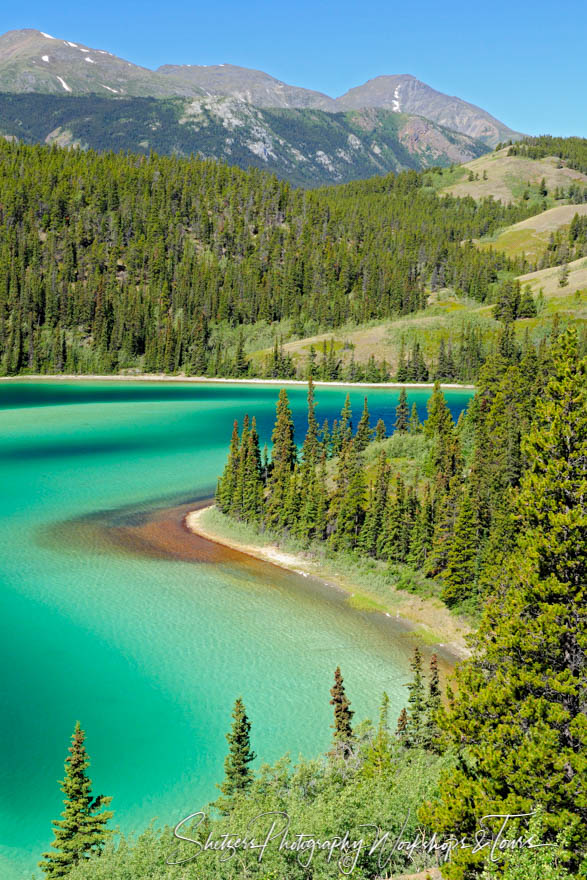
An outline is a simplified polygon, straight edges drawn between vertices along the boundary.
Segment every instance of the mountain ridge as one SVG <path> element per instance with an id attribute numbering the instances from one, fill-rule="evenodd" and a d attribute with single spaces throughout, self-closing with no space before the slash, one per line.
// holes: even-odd
<path id="1" fill-rule="evenodd" d="M 442 126 L 482 141 L 491 148 L 501 141 L 522 136 L 483 109 L 454 96 L 445 95 L 410 74 L 378 76 L 336 98 L 320 92 L 287 84 L 264 72 L 231 64 L 211 65 L 163 65 L 154 70 L 134 64 L 109 52 L 29 28 L 0 34 L 0 91 L 18 93 L 69 94 L 73 95 L 100 94 L 113 98 L 117 96 L 168 98 L 184 98 L 222 95 L 239 99 L 260 108 L 314 109 L 332 113 L 373 108 L 421 116 Z"/>

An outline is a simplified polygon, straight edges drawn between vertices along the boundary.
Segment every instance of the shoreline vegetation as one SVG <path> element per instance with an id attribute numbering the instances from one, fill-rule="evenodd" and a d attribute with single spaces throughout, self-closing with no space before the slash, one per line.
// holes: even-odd
<path id="1" fill-rule="evenodd" d="M 0 381 L 6 382 L 39 381 L 43 380 L 54 381 L 69 381 L 73 380 L 86 381 L 128 381 L 181 382 L 215 384 L 220 383 L 258 385 L 296 385 L 307 386 L 307 380 L 270 378 L 241 378 L 192 376 L 148 373 L 124 375 L 116 374 L 24 374 L 9 376 L 0 376 Z M 459 390 L 473 390 L 476 385 L 459 383 L 409 382 L 361 382 L 314 380 L 314 386 L 389 388 L 434 388 L 436 383 L 441 388 Z"/>
<path id="2" fill-rule="evenodd" d="M 416 595 L 383 581 L 383 568 L 374 568 L 358 561 L 351 563 L 346 555 L 326 554 L 324 547 L 312 544 L 303 550 L 278 535 L 262 533 L 253 525 L 235 522 L 220 512 L 214 504 L 187 513 L 184 521 L 187 529 L 195 535 L 304 576 L 317 578 L 327 585 L 346 593 L 349 605 L 359 610 L 379 613 L 406 623 L 411 635 L 429 645 L 435 645 L 458 660 L 470 656 L 466 637 L 473 630 L 470 621 L 452 612 L 437 597 Z"/>

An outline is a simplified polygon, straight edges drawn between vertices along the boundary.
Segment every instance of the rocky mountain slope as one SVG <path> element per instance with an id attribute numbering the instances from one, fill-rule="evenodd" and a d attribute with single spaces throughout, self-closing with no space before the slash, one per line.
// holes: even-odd
<path id="1" fill-rule="evenodd" d="M 15 93 L 44 93 L 81 95 L 94 93 L 108 96 L 165 97 L 199 97 L 222 96 L 235 98 L 261 108 L 312 109 L 333 113 L 370 108 L 421 116 L 445 127 L 482 141 L 490 147 L 505 139 L 519 137 L 517 133 L 483 110 L 458 98 L 445 95 L 409 75 L 380 76 L 334 99 L 322 93 L 286 84 L 263 72 L 224 64 L 207 67 L 199 65 L 165 65 L 154 71 L 133 64 L 102 49 L 93 49 L 73 41 L 58 39 L 49 34 L 30 29 L 7 32 L 0 37 L 0 91 Z"/>
<path id="2" fill-rule="evenodd" d="M 258 108 L 235 98 L 213 96 L 186 99 L 120 98 L 112 99 L 95 96 L 27 95 L 0 94 L 0 135 L 30 143 L 42 143 L 148 153 L 152 151 L 187 156 L 194 154 L 220 159 L 243 168 L 254 166 L 268 170 L 299 185 L 310 186 L 342 182 L 409 168 L 420 168 L 464 162 L 483 154 L 487 148 L 481 142 L 443 128 L 425 119 L 376 109 L 331 113 L 319 110 Z"/>

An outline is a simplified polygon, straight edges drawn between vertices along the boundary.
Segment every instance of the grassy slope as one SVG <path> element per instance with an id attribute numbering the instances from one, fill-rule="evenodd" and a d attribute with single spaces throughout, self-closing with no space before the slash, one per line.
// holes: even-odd
<path id="1" fill-rule="evenodd" d="M 453 346 L 456 346 L 462 324 L 473 325 L 481 329 L 487 344 L 496 334 L 500 325 L 492 316 L 492 306 L 468 300 L 460 300 L 446 290 L 432 295 L 427 309 L 392 321 L 364 326 L 346 326 L 335 331 L 285 343 L 284 349 L 290 352 L 298 365 L 306 363 L 311 344 L 317 349 L 319 362 L 322 342 L 334 338 L 338 356 L 347 364 L 353 352 L 356 362 L 365 363 L 372 353 L 379 359 L 385 358 L 394 373 L 397 366 L 402 337 L 408 349 L 413 340 L 419 340 L 427 364 L 433 365 L 437 358 L 441 339 L 452 338 Z M 569 285 L 561 289 L 558 285 L 559 268 L 545 270 L 520 278 L 531 282 L 534 294 L 543 286 L 545 298 L 543 309 L 537 318 L 518 320 L 514 326 L 520 340 L 528 327 L 535 342 L 545 335 L 552 323 L 555 312 L 568 319 L 582 322 L 586 319 L 584 303 L 587 297 L 587 260 L 583 258 L 570 265 Z M 269 354 L 269 348 L 254 353 L 259 357 Z M 583 288 L 583 294 L 576 295 Z"/>
<path id="2" fill-rule="evenodd" d="M 491 196 L 505 203 L 520 199 L 525 191 L 529 192 L 531 198 L 539 199 L 538 186 L 544 177 L 548 191 L 558 187 L 567 187 L 573 181 L 581 181 L 587 184 L 587 176 L 567 167 L 557 168 L 561 161 L 555 157 L 535 160 L 514 156 L 507 156 L 508 147 L 499 151 L 488 154 L 448 172 L 429 174 L 429 184 L 436 190 L 459 196 L 471 196 L 476 199 L 480 199 Z M 479 180 L 468 181 L 469 171 L 479 175 Z M 487 180 L 483 180 L 483 171 L 487 172 Z"/>
<path id="3" fill-rule="evenodd" d="M 496 250 L 505 252 L 508 256 L 513 257 L 525 255 L 531 262 L 544 253 L 549 240 L 550 234 L 562 228 L 569 226 L 575 214 L 587 215 L 587 204 L 580 205 L 560 205 L 502 230 L 498 235 L 478 241 L 479 246 L 485 249 L 492 247 Z"/>
<path id="4" fill-rule="evenodd" d="M 569 273 L 568 282 L 565 286 L 561 288 L 559 282 L 561 267 L 553 267 L 520 276 L 520 283 L 525 284 L 530 284 L 533 293 L 537 293 L 541 288 L 548 302 L 561 311 L 568 310 L 573 311 L 578 317 L 585 318 L 585 301 L 587 297 L 587 258 L 584 257 L 568 264 Z M 573 301 L 568 301 L 571 296 Z"/>

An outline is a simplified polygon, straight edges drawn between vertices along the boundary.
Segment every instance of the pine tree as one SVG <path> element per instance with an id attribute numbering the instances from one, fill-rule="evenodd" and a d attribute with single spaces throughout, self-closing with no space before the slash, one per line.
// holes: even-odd
<path id="1" fill-rule="evenodd" d="M 383 441 L 387 437 L 386 427 L 384 421 L 380 418 L 377 422 L 375 430 L 375 441 L 379 442 Z"/>
<path id="2" fill-rule="evenodd" d="M 373 738 L 366 750 L 361 773 L 368 778 L 379 776 L 391 770 L 392 762 L 392 753 L 388 719 L 389 711 L 389 696 L 384 691 L 379 713 L 379 721 L 377 729 Z"/>
<path id="3" fill-rule="evenodd" d="M 316 408 L 314 392 L 314 384 L 311 376 L 308 381 L 308 393 L 307 397 L 308 403 L 308 426 L 306 435 L 302 450 L 302 459 L 305 464 L 314 462 L 317 456 L 319 447 L 319 442 L 318 435 L 319 431 L 315 413 Z"/>
<path id="4" fill-rule="evenodd" d="M 408 431 L 409 417 L 409 413 L 406 390 L 403 387 L 400 392 L 398 405 L 396 409 L 396 418 L 394 426 L 396 432 L 404 433 Z"/>
<path id="5" fill-rule="evenodd" d="M 106 824 L 113 816 L 113 812 L 101 809 L 110 804 L 112 798 L 100 796 L 93 798 L 91 791 L 91 782 L 86 772 L 90 764 L 84 743 L 85 734 L 77 721 L 72 738 L 72 743 L 65 764 L 65 776 L 61 784 L 61 789 L 65 796 L 64 801 L 65 808 L 61 815 L 63 819 L 53 821 L 55 838 L 51 845 L 57 851 L 43 853 L 43 861 L 38 864 L 49 878 L 57 878 L 66 876 L 72 868 L 93 854 L 100 851 L 109 833 Z"/>
<path id="6" fill-rule="evenodd" d="M 424 748 L 430 751 L 439 753 L 441 751 L 440 742 L 441 731 L 439 725 L 438 720 L 442 705 L 438 661 L 437 655 L 433 654 L 430 661 L 430 672 L 428 686 L 428 693 L 425 706 L 425 718 L 423 728 L 423 736 L 422 743 Z"/>
<path id="7" fill-rule="evenodd" d="M 346 695 L 340 668 L 337 666 L 334 675 L 334 684 L 330 691 L 331 696 L 330 705 L 334 706 L 334 711 L 333 738 L 334 751 L 337 753 L 342 746 L 345 757 L 348 755 L 348 747 L 352 742 L 354 737 L 351 723 L 354 713 L 350 708 L 350 703 Z"/>
<path id="8" fill-rule="evenodd" d="M 239 442 L 238 421 L 234 419 L 232 435 L 228 458 L 223 473 L 218 482 L 216 493 L 216 501 L 220 510 L 224 513 L 228 512 L 232 505 L 236 487 L 237 472 L 240 446 Z"/>
<path id="9" fill-rule="evenodd" d="M 408 428 L 409 434 L 414 435 L 420 433 L 422 430 L 422 425 L 419 418 L 416 403 L 414 403 L 411 410 Z"/>
<path id="10" fill-rule="evenodd" d="M 468 492 L 466 490 L 461 499 L 454 527 L 454 531 L 447 555 L 447 564 L 442 576 L 445 582 L 442 593 L 442 598 L 449 606 L 468 597 L 473 594 L 476 577 L 476 564 L 479 546 L 478 524 L 476 512 Z"/>
<path id="11" fill-rule="evenodd" d="M 248 436 L 247 449 L 244 468 L 243 495 L 243 518 L 249 522 L 258 522 L 262 518 L 263 510 L 263 499 L 264 489 L 259 441 L 255 417 L 253 417 L 250 432 Z"/>
<path id="12" fill-rule="evenodd" d="M 404 746 L 407 745 L 409 721 L 406 708 L 404 707 L 401 711 L 397 721 L 396 734 L 397 737 Z"/>
<path id="13" fill-rule="evenodd" d="M 389 467 L 384 449 L 378 456 L 374 482 L 364 522 L 361 529 L 359 544 L 361 552 L 371 556 L 376 554 L 379 537 L 382 529 L 388 492 L 389 478 Z"/>
<path id="14" fill-rule="evenodd" d="M 410 748 L 423 746 L 425 736 L 426 714 L 426 703 L 424 682 L 422 674 L 422 659 L 420 649 L 416 647 L 410 664 L 413 674 L 412 681 L 407 685 L 409 692 L 407 714 L 408 718 L 405 744 Z"/>
<path id="15" fill-rule="evenodd" d="M 551 378 L 537 401 L 534 421 L 522 445 L 527 464 L 515 505 L 516 545 L 496 577 L 492 596 L 488 599 L 473 645 L 473 656 L 457 668 L 457 692 L 442 724 L 459 755 L 459 766 L 441 782 L 440 797 L 422 813 L 439 834 L 446 830 L 457 836 L 474 833 L 480 815 L 532 812 L 540 804 L 544 809 L 544 842 L 553 842 L 560 830 L 567 829 L 569 867 L 576 870 L 585 853 L 587 834 L 587 720 L 587 604 L 584 597 L 587 580 L 587 526 L 585 461 L 587 457 L 587 361 L 578 359 L 576 334 L 567 332 L 560 337 L 553 353 Z M 482 855 L 462 850 L 454 855 L 445 873 L 454 880 L 479 874 Z"/>
<path id="16" fill-rule="evenodd" d="M 372 439 L 372 431 L 369 422 L 370 417 L 369 413 L 367 397 L 364 397 L 364 406 L 361 418 L 358 424 L 355 439 L 356 447 L 359 453 L 364 450 Z"/>
<path id="17" fill-rule="evenodd" d="M 338 549 L 347 548 L 351 549 L 356 546 L 365 515 L 365 474 L 360 457 L 353 438 L 348 443 L 340 457 L 337 481 L 338 487 L 333 501 L 332 514 L 335 521 L 335 530 L 331 536 L 332 546 Z"/>
<path id="18" fill-rule="evenodd" d="M 257 757 L 251 748 L 250 735 L 251 727 L 242 698 L 238 697 L 235 702 L 232 715 L 233 719 L 230 732 L 225 735 L 230 748 L 224 762 L 225 778 L 219 787 L 223 796 L 215 803 L 223 812 L 227 812 L 234 797 L 247 791 L 252 781 L 252 772 L 249 764 Z"/>
<path id="19" fill-rule="evenodd" d="M 297 452 L 294 441 L 294 428 L 292 416 L 286 391 L 282 389 L 279 394 L 276 412 L 276 420 L 272 436 L 273 449 L 272 454 L 272 470 L 269 482 L 269 494 L 266 506 L 266 518 L 268 525 L 279 527 L 283 522 L 283 516 L 285 500 L 290 484 L 290 476 L 297 459 Z"/>

